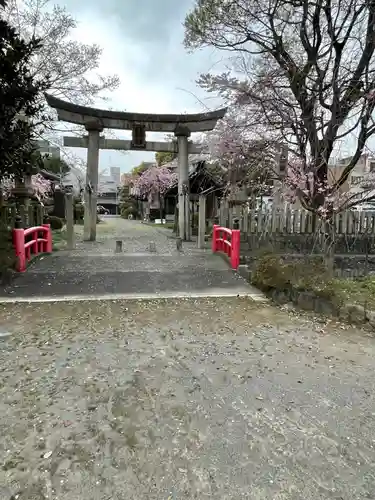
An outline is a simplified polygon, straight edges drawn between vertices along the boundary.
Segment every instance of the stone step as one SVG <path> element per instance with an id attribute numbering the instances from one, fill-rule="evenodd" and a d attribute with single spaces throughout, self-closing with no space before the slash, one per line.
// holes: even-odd
<path id="1" fill-rule="evenodd" d="M 141 271 L 156 272 L 154 271 L 167 272 L 183 270 L 198 275 L 205 270 L 227 270 L 228 266 L 220 256 L 200 254 L 196 255 L 184 255 L 182 259 L 178 256 L 150 254 L 121 254 L 82 256 L 76 256 L 56 254 L 52 254 L 41 259 L 31 264 L 28 272 L 38 273 L 75 272 L 79 273 L 84 272 L 93 274 L 107 272 L 132 272 Z"/>
<path id="2" fill-rule="evenodd" d="M 184 293 L 205 292 L 213 289 L 232 294 L 248 294 L 252 289 L 245 281 L 230 270 L 213 270 L 192 268 L 188 273 L 186 269 L 178 270 L 167 270 L 151 272 L 147 270 L 117 271 L 104 272 L 98 269 L 95 274 L 78 271 L 35 272 L 31 270 L 19 275 L 15 280 L 12 285 L 0 291 L 0 297 L 30 297 L 53 296 L 101 295 L 108 294 L 154 294 L 166 292 L 171 293 Z"/>

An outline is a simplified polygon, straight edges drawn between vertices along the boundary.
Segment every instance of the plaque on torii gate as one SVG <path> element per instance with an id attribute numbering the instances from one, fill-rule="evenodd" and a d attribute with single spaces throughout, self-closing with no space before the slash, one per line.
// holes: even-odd
<path id="1" fill-rule="evenodd" d="M 189 114 L 153 114 L 113 111 L 77 105 L 62 100 L 46 94 L 47 104 L 56 110 L 59 120 L 84 126 L 88 132 L 87 145 L 77 147 L 87 147 L 87 163 L 85 197 L 84 230 L 84 239 L 94 241 L 96 237 L 96 215 L 97 197 L 99 152 L 101 141 L 100 133 L 106 128 L 133 131 L 129 149 L 148 150 L 146 138 L 146 132 L 155 132 L 174 133 L 177 139 L 178 167 L 178 185 L 179 225 L 180 237 L 184 240 L 190 240 L 190 215 L 188 155 L 194 147 L 189 144 L 188 138 L 191 133 L 209 131 L 214 128 L 218 120 L 224 118 L 227 107 L 212 112 Z M 81 140 L 83 138 L 68 138 Z"/>
<path id="2" fill-rule="evenodd" d="M 137 150 L 144 150 L 146 147 L 146 133 L 145 126 L 142 124 L 138 124 L 138 123 L 133 125 L 132 131 L 132 135 L 131 148 Z"/>

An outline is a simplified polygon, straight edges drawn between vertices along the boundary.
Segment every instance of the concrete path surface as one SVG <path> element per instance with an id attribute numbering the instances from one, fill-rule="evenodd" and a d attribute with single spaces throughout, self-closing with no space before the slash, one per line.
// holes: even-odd
<path id="1" fill-rule="evenodd" d="M 164 229 L 118 218 L 108 218 L 103 223 L 98 225 L 98 242 L 82 242 L 82 235 L 77 235 L 77 248 L 73 251 L 60 251 L 32 263 L 26 273 L 18 276 L 12 285 L 0 291 L 0 297 L 19 298 L 37 297 L 96 296 L 115 294 L 119 296 L 136 294 L 146 296 L 169 294 L 175 295 L 192 294 L 214 295 L 259 294 L 243 280 L 235 275 L 220 256 L 212 254 L 210 250 L 198 250 L 195 243 L 184 243 L 181 253 L 176 248 L 176 240 L 170 237 L 171 232 Z M 114 254 L 116 240 L 122 240 L 124 251 L 120 254 Z"/>
<path id="2" fill-rule="evenodd" d="M 279 309 L 243 298 L 209 299 L 196 300 L 114 301 L 0 305 L 0 500 L 189 500 L 193 499 L 236 500 L 362 500 L 375 498 L 375 341 L 372 335 L 350 327 Z"/>

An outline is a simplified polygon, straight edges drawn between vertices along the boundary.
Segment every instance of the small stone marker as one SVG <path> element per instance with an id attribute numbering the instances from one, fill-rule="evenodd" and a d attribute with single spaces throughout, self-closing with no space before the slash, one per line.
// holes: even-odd
<path id="1" fill-rule="evenodd" d="M 156 251 L 156 246 L 155 242 L 150 242 L 149 249 L 149 250 L 151 253 L 155 253 Z"/>
<path id="2" fill-rule="evenodd" d="M 117 240 L 116 242 L 115 253 L 121 253 L 122 251 L 122 240 Z"/>

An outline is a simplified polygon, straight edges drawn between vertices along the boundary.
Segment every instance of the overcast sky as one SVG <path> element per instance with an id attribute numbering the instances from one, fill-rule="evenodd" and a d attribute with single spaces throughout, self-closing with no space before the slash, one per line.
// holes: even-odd
<path id="1" fill-rule="evenodd" d="M 99 70 L 102 74 L 116 73 L 120 76 L 121 84 L 118 90 L 110 94 L 110 101 L 106 103 L 98 101 L 96 106 L 136 112 L 171 113 L 198 112 L 219 106 L 220 101 L 214 101 L 198 87 L 195 82 L 199 74 L 220 66 L 220 55 L 208 49 L 189 55 L 183 46 L 184 30 L 182 24 L 186 14 L 193 4 L 193 0 L 79 0 L 59 0 L 60 5 L 66 5 L 79 23 L 74 37 L 86 43 L 96 43 L 104 49 Z M 140 152 L 130 152 L 126 154 L 113 151 L 101 151 L 100 156 L 100 170 L 113 166 L 120 166 L 123 171 L 128 171 L 143 160 L 148 161 L 154 159 L 154 153 Z M 85 158 L 86 151 L 76 148 L 74 152 Z M 130 138 L 130 134 L 123 134 L 117 132 L 118 136 Z M 163 140 L 163 135 L 158 134 L 154 139 Z"/>

